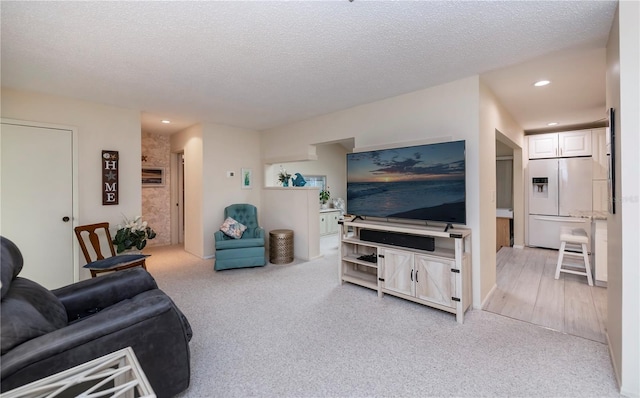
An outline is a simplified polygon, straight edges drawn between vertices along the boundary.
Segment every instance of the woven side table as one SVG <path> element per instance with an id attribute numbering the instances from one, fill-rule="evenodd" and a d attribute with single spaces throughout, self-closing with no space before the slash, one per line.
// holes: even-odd
<path id="1" fill-rule="evenodd" d="M 280 229 L 276 230 L 269 231 L 269 258 L 271 263 L 278 264 L 283 264 L 292 262 L 294 259 L 294 239 L 293 241 L 294 234 L 292 230 L 286 229 Z"/>

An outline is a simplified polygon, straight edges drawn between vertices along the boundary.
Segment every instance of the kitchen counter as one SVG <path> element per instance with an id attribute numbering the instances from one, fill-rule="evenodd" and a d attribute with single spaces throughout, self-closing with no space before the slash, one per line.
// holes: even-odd
<path id="1" fill-rule="evenodd" d="M 496 217 L 499 218 L 507 218 L 512 219 L 513 217 L 513 211 L 512 209 L 502 208 L 497 208 L 496 211 Z"/>
<path id="2" fill-rule="evenodd" d="M 501 247 L 511 247 L 511 238 L 512 232 L 511 221 L 513 218 L 513 210 L 505 208 L 496 208 L 496 251 L 499 251 Z"/>
<path id="3" fill-rule="evenodd" d="M 569 214 L 573 217 L 586 218 L 593 220 L 607 220 L 608 215 L 608 211 L 584 211 L 580 212 L 577 212 Z"/>

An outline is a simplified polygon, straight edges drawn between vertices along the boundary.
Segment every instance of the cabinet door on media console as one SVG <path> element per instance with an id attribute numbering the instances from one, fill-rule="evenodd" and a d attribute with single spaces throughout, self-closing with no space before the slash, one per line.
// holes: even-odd
<path id="1" fill-rule="evenodd" d="M 416 284 L 416 298 L 449 307 L 455 307 L 455 303 L 451 297 L 459 297 L 456 293 L 456 273 L 451 271 L 454 267 L 454 261 L 426 255 L 416 254 L 414 258 L 414 266 L 415 270 L 414 277 Z"/>
<path id="2" fill-rule="evenodd" d="M 383 257 L 383 269 L 384 287 L 391 291 L 411 296 L 415 296 L 415 286 L 413 282 L 414 278 L 413 259 L 413 253 L 405 251 L 388 249 L 381 250 Z"/>

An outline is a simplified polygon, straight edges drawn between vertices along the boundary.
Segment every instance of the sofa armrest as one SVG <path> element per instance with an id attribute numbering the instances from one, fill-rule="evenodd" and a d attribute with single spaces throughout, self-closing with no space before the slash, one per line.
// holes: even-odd
<path id="1" fill-rule="evenodd" d="M 190 328 L 186 319 L 177 309 L 171 299 L 158 288 L 141 294 L 131 299 L 125 300 L 91 317 L 25 342 L 2 356 L 1 378 L 3 391 L 72 367 L 128 346 L 132 347 L 154 389 L 171 391 L 174 384 L 181 384 L 181 389 L 187 388 L 189 381 L 189 351 L 187 329 L 190 333 Z M 180 374 L 180 383 L 176 382 L 176 374 Z"/>
<path id="2" fill-rule="evenodd" d="M 151 275 L 145 270 L 140 267 L 126 270 L 114 272 L 110 274 L 81 281 L 52 291 L 62 303 L 66 309 L 69 322 L 84 318 L 121 301 L 135 296 L 143 292 L 157 288 L 157 284 Z"/>

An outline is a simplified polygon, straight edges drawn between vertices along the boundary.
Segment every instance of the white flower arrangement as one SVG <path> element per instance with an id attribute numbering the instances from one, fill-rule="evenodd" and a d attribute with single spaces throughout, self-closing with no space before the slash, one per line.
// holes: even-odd
<path id="1" fill-rule="evenodd" d="M 278 174 L 278 181 L 283 184 L 286 182 L 287 184 L 292 175 L 290 174 L 281 166 L 280 165 L 280 170 Z"/>
<path id="2" fill-rule="evenodd" d="M 117 232 L 113 242 L 117 249 L 117 253 L 121 253 L 134 247 L 139 250 L 142 250 L 146 245 L 146 239 L 154 239 L 156 235 L 155 231 L 150 227 L 146 221 L 143 221 L 141 216 L 136 216 L 133 220 L 129 220 L 126 216 L 123 216 L 124 225 L 119 223 Z"/>

